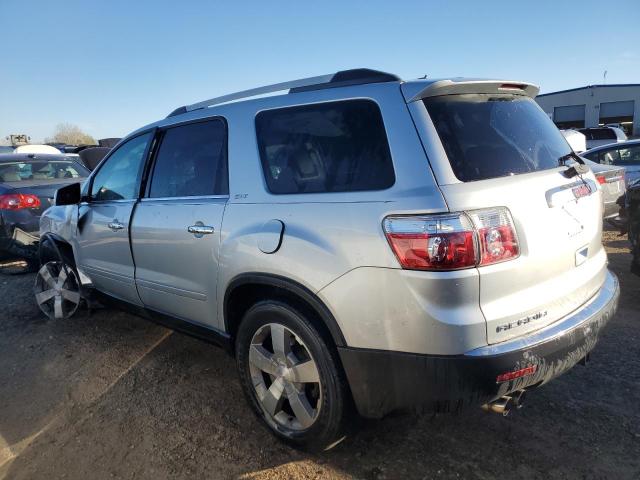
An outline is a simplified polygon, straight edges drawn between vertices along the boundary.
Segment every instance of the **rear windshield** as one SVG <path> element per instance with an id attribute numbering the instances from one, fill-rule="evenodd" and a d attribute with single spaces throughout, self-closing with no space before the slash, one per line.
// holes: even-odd
<path id="1" fill-rule="evenodd" d="M 555 125 L 530 97 L 507 95 L 489 95 L 471 94 L 469 95 L 454 95 L 426 98 L 424 102 L 447 154 L 455 175 L 461 181 L 474 181 L 539 171 L 559 167 L 558 159 L 572 150 Z"/>
<path id="2" fill-rule="evenodd" d="M 614 130 L 609 128 L 595 128 L 591 129 L 584 129 L 578 130 L 584 134 L 587 140 L 617 140 L 616 134 Z"/>
<path id="3" fill-rule="evenodd" d="M 29 181 L 80 178 L 88 176 L 89 172 L 85 168 L 74 162 L 68 161 L 54 161 L 52 162 L 20 162 L 0 163 L 0 181 L 5 182 L 25 182 Z"/>

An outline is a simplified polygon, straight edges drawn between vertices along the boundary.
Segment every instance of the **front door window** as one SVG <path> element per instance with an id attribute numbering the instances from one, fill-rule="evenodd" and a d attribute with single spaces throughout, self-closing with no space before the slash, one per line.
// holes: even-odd
<path id="1" fill-rule="evenodd" d="M 140 181 L 146 148 L 153 132 L 148 132 L 130 140 L 118 148 L 105 162 L 100 168 L 93 180 L 91 193 L 92 201 L 130 200 L 138 197 Z"/>

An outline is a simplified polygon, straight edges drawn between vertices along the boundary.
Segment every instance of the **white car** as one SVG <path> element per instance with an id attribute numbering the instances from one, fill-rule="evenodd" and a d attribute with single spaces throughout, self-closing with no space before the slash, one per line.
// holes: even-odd
<path id="1" fill-rule="evenodd" d="M 60 155 L 60 150 L 54 147 L 49 145 L 33 144 L 29 144 L 25 145 L 21 145 L 14 148 L 14 153 L 19 153 L 26 154 L 24 153 L 45 154 L 51 154 Z"/>
<path id="2" fill-rule="evenodd" d="M 586 143 L 586 136 L 578 131 L 571 129 L 561 129 L 560 131 L 570 145 L 574 152 L 581 153 L 587 150 Z"/>
<path id="3" fill-rule="evenodd" d="M 627 141 L 627 137 L 624 131 L 620 128 L 613 126 L 606 126 L 602 127 L 588 128 L 578 129 L 579 132 L 585 135 L 586 139 L 587 149 L 591 149 L 598 146 Z"/>

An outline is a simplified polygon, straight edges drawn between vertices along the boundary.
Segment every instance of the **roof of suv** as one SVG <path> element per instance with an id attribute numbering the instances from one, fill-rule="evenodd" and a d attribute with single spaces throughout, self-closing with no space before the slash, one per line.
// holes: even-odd
<path id="1" fill-rule="evenodd" d="M 341 71 L 334 74 L 312 77 L 264 86 L 216 97 L 189 105 L 182 106 L 172 111 L 167 117 L 171 117 L 217 105 L 267 94 L 288 90 L 289 94 L 323 89 L 344 87 L 374 83 L 393 83 L 402 84 L 403 93 L 409 103 L 426 97 L 462 93 L 508 93 L 535 97 L 539 91 L 539 87 L 530 83 L 508 80 L 470 78 L 430 79 L 424 78 L 406 82 L 394 74 L 365 68 L 354 69 Z"/>

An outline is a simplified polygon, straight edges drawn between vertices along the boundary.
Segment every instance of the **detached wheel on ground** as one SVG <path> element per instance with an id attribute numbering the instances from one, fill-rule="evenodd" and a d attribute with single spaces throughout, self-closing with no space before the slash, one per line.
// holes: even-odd
<path id="1" fill-rule="evenodd" d="M 254 306 L 244 315 L 236 339 L 236 353 L 237 365 L 242 386 L 254 410 L 276 436 L 296 447 L 312 450 L 324 450 L 332 447 L 344 438 L 347 409 L 349 405 L 347 387 L 335 354 L 309 320 L 290 306 L 282 302 L 263 301 Z"/>
<path id="2" fill-rule="evenodd" d="M 77 310 L 81 299 L 79 283 L 77 275 L 72 267 L 59 261 L 49 261 L 40 268 L 36 276 L 34 288 L 35 297 L 39 307 L 43 313 L 52 319 L 65 319 L 71 317 Z"/>

